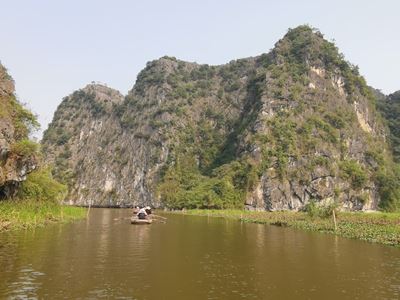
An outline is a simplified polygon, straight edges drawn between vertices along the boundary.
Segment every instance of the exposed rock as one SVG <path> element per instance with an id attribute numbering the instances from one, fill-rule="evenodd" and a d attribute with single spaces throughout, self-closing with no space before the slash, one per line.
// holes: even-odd
<path id="1" fill-rule="evenodd" d="M 16 119 L 19 118 L 18 113 L 21 108 L 20 104 L 16 101 L 14 93 L 15 89 L 13 80 L 9 75 L 4 67 L 0 63 L 0 199 L 6 198 L 14 195 L 20 182 L 24 181 L 26 179 L 26 175 L 37 167 L 37 161 L 35 157 L 31 156 L 24 156 L 13 152 L 12 147 L 18 140 L 22 138 L 16 131 L 16 127 L 20 128 L 26 125 L 23 123 L 22 125 L 16 124 Z"/>
<path id="2" fill-rule="evenodd" d="M 380 201 L 375 174 L 383 164 L 391 164 L 390 155 L 377 160 L 376 152 L 387 153 L 386 131 L 376 111 L 370 91 L 356 69 L 345 62 L 333 44 L 324 40 L 321 34 L 305 26 L 290 30 L 271 52 L 257 57 L 238 60 L 222 66 L 199 65 L 165 57 L 149 63 L 140 74 L 132 90 L 124 97 L 118 92 L 102 85 L 90 85 L 65 98 L 59 107 L 43 139 L 46 161 L 55 164 L 55 177 L 69 184 L 68 202 L 82 205 L 115 206 L 144 205 L 180 207 L 230 207 L 238 204 L 236 195 L 242 195 L 241 204 L 252 209 L 283 210 L 300 210 L 311 200 L 323 202 L 339 201 L 346 210 L 376 209 Z"/>

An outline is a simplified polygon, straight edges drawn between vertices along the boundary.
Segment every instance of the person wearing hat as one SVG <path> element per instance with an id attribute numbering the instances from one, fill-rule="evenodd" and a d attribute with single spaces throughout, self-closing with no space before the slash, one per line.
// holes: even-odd
<path id="1" fill-rule="evenodd" d="M 146 208 L 143 208 L 139 209 L 139 210 L 137 214 L 138 219 L 147 219 L 148 213 L 146 212 Z"/>
<path id="2" fill-rule="evenodd" d="M 137 206 L 133 208 L 133 215 L 137 215 L 140 209 L 140 208 L 141 207 Z"/>
<path id="3" fill-rule="evenodd" d="M 146 206 L 145 208 L 147 215 L 148 215 L 152 214 L 151 209 L 151 207 L 150 206 Z"/>

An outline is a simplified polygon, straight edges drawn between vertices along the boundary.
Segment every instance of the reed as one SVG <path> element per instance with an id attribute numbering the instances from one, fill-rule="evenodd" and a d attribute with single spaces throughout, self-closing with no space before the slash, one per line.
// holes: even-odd
<path id="1" fill-rule="evenodd" d="M 333 218 L 312 217 L 308 213 L 285 211 L 275 212 L 235 210 L 185 210 L 183 214 L 221 217 L 235 219 L 245 222 L 265 224 L 289 227 L 311 231 L 320 232 L 371 242 L 400 247 L 400 213 L 392 213 L 374 212 L 370 213 L 364 212 L 338 212 L 335 217 L 336 221 L 336 230 Z"/>
<path id="2" fill-rule="evenodd" d="M 19 229 L 30 229 L 39 226 L 43 226 L 49 223 L 60 222 L 68 222 L 73 220 L 85 218 L 86 213 L 86 209 L 84 208 L 68 206 L 64 206 L 51 202 L 44 202 L 28 200 L 18 201 L 9 200 L 0 202 L 0 231 Z"/>

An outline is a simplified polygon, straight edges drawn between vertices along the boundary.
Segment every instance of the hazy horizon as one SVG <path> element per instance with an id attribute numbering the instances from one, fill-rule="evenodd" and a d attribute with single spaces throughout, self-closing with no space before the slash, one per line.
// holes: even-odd
<path id="1" fill-rule="evenodd" d="M 51 120 L 54 112 L 62 98 L 94 81 L 99 81 L 126 94 L 132 87 L 138 73 L 145 67 L 146 62 L 168 55 L 182 60 L 215 65 L 223 64 L 235 59 L 259 55 L 268 52 L 287 30 L 303 24 L 308 24 L 319 29 L 329 41 L 333 39 L 348 61 L 359 66 L 361 74 L 366 78 L 368 84 L 388 94 L 400 89 L 396 70 L 400 69 L 399 38 L 400 21 L 397 15 L 400 5 L 397 1 L 383 1 L 371 3 L 357 0 L 350 3 L 343 0 L 328 3 L 312 0 L 301 3 L 294 1 L 282 1 L 278 3 L 270 1 L 220 1 L 216 3 L 209 1 L 146 1 L 146 3 L 126 1 L 62 1 L 55 3 L 48 0 L 31 2 L 17 1 L 2 3 L 3 16 L 0 20 L 1 34 L 3 41 L 0 53 L 0 61 L 9 71 L 16 83 L 16 92 L 20 100 L 38 114 L 43 131 Z"/>

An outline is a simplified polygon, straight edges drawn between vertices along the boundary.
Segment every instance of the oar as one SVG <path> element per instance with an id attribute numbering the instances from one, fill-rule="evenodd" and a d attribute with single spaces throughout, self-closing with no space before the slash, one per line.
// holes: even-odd
<path id="1" fill-rule="evenodd" d="M 166 221 L 159 219 L 153 219 L 153 221 L 161 222 L 162 223 L 166 224 Z"/>
<path id="2" fill-rule="evenodd" d="M 154 214 L 149 215 L 151 216 L 158 217 L 162 219 L 167 220 L 167 218 Z"/>

